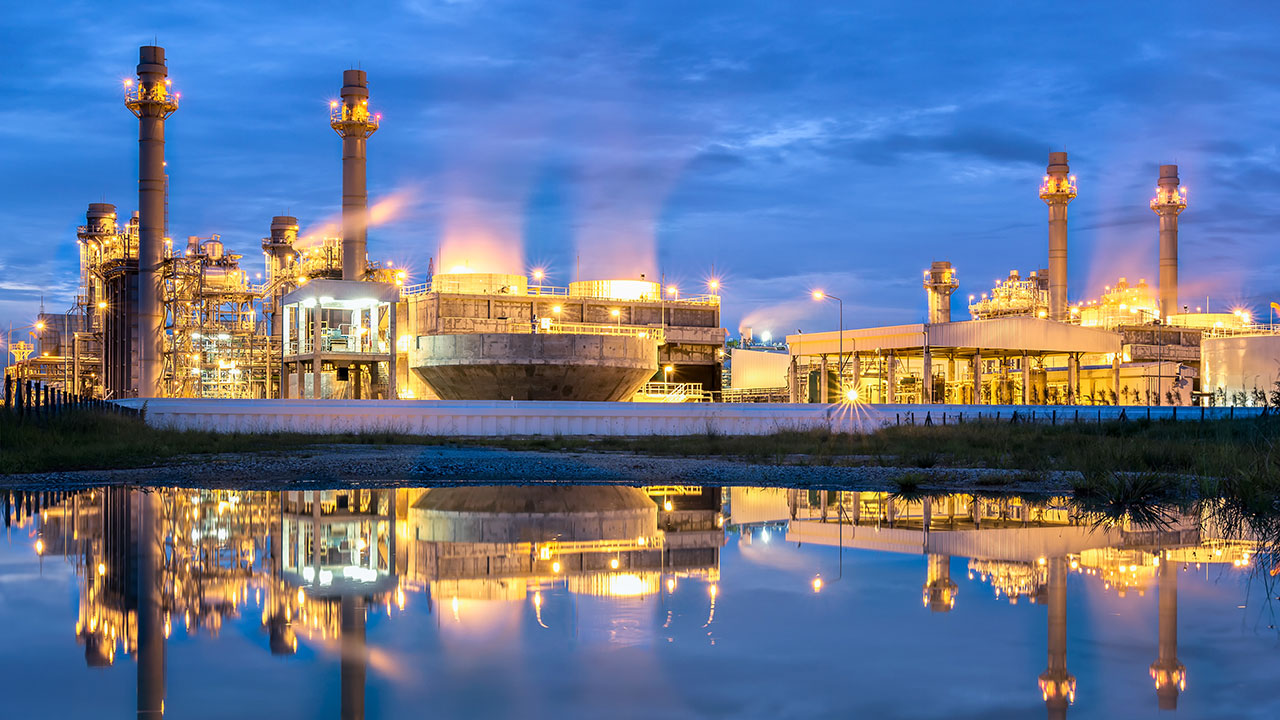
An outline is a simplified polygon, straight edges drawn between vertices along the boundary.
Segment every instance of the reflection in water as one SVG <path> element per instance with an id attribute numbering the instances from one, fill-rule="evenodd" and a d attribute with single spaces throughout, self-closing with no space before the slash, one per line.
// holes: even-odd
<path id="1" fill-rule="evenodd" d="M 226 621 L 259 612 L 271 655 L 292 656 L 305 644 L 323 656 L 338 654 L 340 717 L 363 718 L 371 653 L 365 630 L 370 613 L 396 617 L 415 596 L 438 623 L 443 652 L 502 645 L 523 629 L 612 647 L 672 642 L 682 617 L 670 601 L 685 585 L 700 588 L 696 626 L 715 645 L 722 551 L 728 529 L 745 548 L 770 542 L 838 548 L 839 570 L 805 579 L 820 597 L 844 577 L 845 550 L 923 556 L 922 605 L 945 623 L 962 598 L 952 572 L 953 561 L 966 561 L 969 581 L 984 583 L 995 597 L 1046 606 L 1047 663 L 1036 682 L 1049 717 L 1065 717 L 1078 688 L 1068 663 L 1068 581 L 1098 585 L 1109 594 L 1158 592 L 1158 634 L 1149 670 L 1159 709 L 1175 709 L 1188 672 L 1178 656 L 1177 575 L 1193 567 L 1251 568 L 1259 548 L 1253 540 L 1226 537 L 1206 510 L 1180 514 L 1170 526 L 1098 525 L 1067 498 L 1030 499 L 962 494 L 909 499 L 876 492 L 735 488 L 534 486 L 415 489 L 258 492 L 218 490 L 107 488 L 67 493 L 0 493 L 5 525 L 26 533 L 37 555 L 66 558 L 79 585 L 75 633 L 89 667 L 107 667 L 132 654 L 137 666 L 137 716 L 161 718 L 166 706 L 166 642 L 174 631 L 217 636 Z"/>
<path id="2" fill-rule="evenodd" d="M 632 608 L 574 608 L 572 632 L 601 630 L 611 644 L 628 644 L 640 631 L 650 597 L 674 591 L 680 578 L 699 578 L 711 584 L 709 619 L 713 614 L 723 524 L 719 488 L 667 486 L 646 488 L 541 487 L 251 492 L 216 490 L 108 488 L 72 493 L 3 493 L 5 526 L 29 529 L 38 555 L 65 555 L 80 579 L 76 635 L 90 667 L 113 666 L 118 652 L 137 658 L 137 717 L 160 718 L 165 710 L 165 644 L 178 620 L 184 632 L 217 635 L 225 620 L 258 606 L 272 655 L 294 655 L 301 636 L 322 651 L 336 640 L 340 669 L 340 716 L 346 720 L 364 718 L 367 667 L 366 623 L 369 610 L 404 611 L 407 596 L 419 591 L 428 599 L 447 597 L 454 622 L 464 629 L 469 621 L 485 622 L 485 604 L 532 603 L 541 628 L 547 603 L 565 596 L 634 602 Z"/>
<path id="3" fill-rule="evenodd" d="M 786 541 L 848 548 L 923 555 L 927 558 L 923 602 L 931 612 L 948 612 L 956 606 L 957 585 L 950 577 L 951 556 L 969 557 L 969 575 L 991 584 L 994 594 L 1016 605 L 1021 598 L 1047 605 L 1047 667 L 1037 681 L 1049 718 L 1064 718 L 1076 692 L 1076 680 L 1067 665 L 1067 576 L 1073 572 L 1123 596 L 1131 590 L 1144 594 L 1152 578 L 1158 577 L 1158 656 L 1150 668 L 1160 709 L 1176 709 L 1179 693 L 1186 688 L 1186 669 L 1177 656 L 1177 569 L 1215 565 L 1247 568 L 1259 548 L 1253 540 L 1223 537 L 1210 506 L 1198 512 L 1173 514 L 1173 522 L 1155 528 L 1128 523 L 1101 525 L 1063 496 L 1037 501 L 1017 497 L 958 494 L 910 499 L 887 493 L 869 492 L 732 488 L 729 492 L 730 518 L 749 541 L 753 526 L 767 539 L 771 528 L 785 522 Z"/>

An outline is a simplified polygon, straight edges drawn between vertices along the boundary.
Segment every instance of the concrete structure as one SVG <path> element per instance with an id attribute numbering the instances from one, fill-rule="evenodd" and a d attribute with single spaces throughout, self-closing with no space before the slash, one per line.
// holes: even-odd
<path id="1" fill-rule="evenodd" d="M 1150 201 L 1151 209 L 1159 215 L 1159 292 L 1160 318 L 1166 318 L 1180 312 L 1178 301 L 1178 217 L 1187 207 L 1185 188 L 1179 188 L 1178 165 L 1160 165 L 1156 196 Z"/>
<path id="2" fill-rule="evenodd" d="M 140 397 L 162 397 L 162 357 L 164 350 L 164 320 L 161 266 L 164 257 L 167 228 L 167 180 L 164 155 L 164 122 L 178 107 L 178 94 L 170 92 L 164 48 L 144 45 L 140 50 L 136 87 L 126 80 L 126 107 L 139 118 L 139 219 L 137 332 L 138 336 L 138 377 L 137 392 Z"/>
<path id="3" fill-rule="evenodd" d="M 493 399 L 550 399 L 545 386 L 555 384 L 561 393 L 569 384 L 556 379 L 557 372 L 569 372 L 574 354 L 584 356 L 583 372 L 593 372 L 603 364 L 638 369 L 644 345 L 656 342 L 656 358 L 646 380 L 676 384 L 698 384 L 703 391 L 720 391 L 725 332 L 720 326 L 720 299 L 718 295 L 680 295 L 677 289 L 642 280 L 584 281 L 561 287 L 530 283 L 523 275 L 494 273 L 454 273 L 435 275 L 429 283 L 404 288 L 400 313 L 401 397 L 419 399 L 454 397 Z M 453 375 L 461 374 L 466 355 L 459 353 L 460 344 L 428 338 L 445 335 L 485 336 L 490 347 L 507 346 L 515 355 L 507 364 L 486 348 L 484 364 L 510 366 L 505 370 L 478 370 L 474 373 L 483 384 L 471 389 L 448 383 L 433 366 L 454 366 Z M 613 372 L 600 377 L 611 386 L 589 394 L 577 382 L 571 396 L 586 399 L 621 399 L 614 390 L 623 380 Z M 552 336 L 573 336 L 583 351 L 568 348 Z M 519 379 L 523 372 L 536 379 L 529 387 Z M 538 352 L 553 352 L 539 363 Z M 516 339 L 531 334 L 540 339 Z M 439 377 L 441 392 L 433 388 Z M 625 345 L 614 341 L 630 337 Z M 478 360 L 482 354 L 468 350 Z M 504 341 L 497 335 L 512 335 Z M 429 356 L 438 349 L 439 358 Z M 470 348 L 472 341 L 460 341 Z"/>
<path id="4" fill-rule="evenodd" d="M 1070 175 L 1066 152 L 1050 152 L 1047 170 L 1040 189 L 1040 198 L 1048 205 L 1049 215 L 1049 318 L 1062 322 L 1067 319 L 1068 236 L 1067 231 L 1067 206 L 1077 195 L 1075 176 Z"/>
<path id="5" fill-rule="evenodd" d="M 342 139 L 343 150 L 342 157 L 342 263 L 344 280 L 360 280 L 364 278 L 367 261 L 368 206 L 366 182 L 366 139 L 379 128 L 380 115 L 371 113 L 368 106 L 369 97 L 367 75 L 363 70 L 344 70 L 340 99 L 330 104 L 330 124 Z"/>
<path id="6" fill-rule="evenodd" d="M 947 261 L 934 261 L 929 270 L 925 271 L 924 278 L 924 287 L 926 291 L 928 304 L 928 322 L 932 324 L 951 322 L 951 316 L 950 297 L 958 286 L 958 281 L 951 263 Z"/>
<path id="7" fill-rule="evenodd" d="M 538 400 L 620 401 L 630 399 L 641 386 L 658 372 L 656 334 L 625 336 L 559 333 L 520 334 L 508 333 L 489 333 L 425 335 L 415 339 L 408 355 L 408 365 L 432 390 L 435 396 L 447 400 L 490 400 L 507 396 L 511 399 Z"/>
<path id="8" fill-rule="evenodd" d="M 1117 407 L 1103 406 L 1069 408 L 975 405 L 873 405 L 743 403 L 739 404 L 687 403 L 616 403 L 464 401 L 247 400 L 159 399 L 147 404 L 146 421 L 155 427 L 249 433 L 293 432 L 308 433 L 385 432 L 430 435 L 485 436 L 522 435 L 603 435 L 616 436 L 721 434 L 730 435 L 764 435 L 786 430 L 826 429 L 835 432 L 870 432 L 891 423 L 914 424 L 1007 419 L 1017 412 L 1020 421 L 1050 423 L 1151 419 L 1194 420 L 1260 416 L 1262 408 Z M 140 409 L 142 400 L 125 400 L 121 405 Z"/>

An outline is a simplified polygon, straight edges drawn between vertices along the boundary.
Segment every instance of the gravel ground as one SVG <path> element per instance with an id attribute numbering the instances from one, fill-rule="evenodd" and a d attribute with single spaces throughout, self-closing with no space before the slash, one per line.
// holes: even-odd
<path id="1" fill-rule="evenodd" d="M 761 464 L 717 458 L 668 458 L 619 453 L 549 453 L 469 447 L 333 445 L 287 451 L 193 456 L 175 459 L 162 467 L 11 475 L 0 478 L 0 487 L 23 488 L 125 484 L 278 489 L 404 485 L 573 483 L 650 485 L 665 484 L 835 487 L 854 487 L 867 490 L 897 490 L 899 478 L 910 477 L 921 491 L 967 490 L 1048 493 L 1069 492 L 1077 472 L 1034 473 L 993 469 L 857 467 L 804 465 L 801 458 L 786 464 Z"/>

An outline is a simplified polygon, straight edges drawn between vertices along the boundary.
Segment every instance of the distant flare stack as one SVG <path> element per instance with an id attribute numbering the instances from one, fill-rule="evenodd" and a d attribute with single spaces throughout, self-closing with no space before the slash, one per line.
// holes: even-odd
<path id="1" fill-rule="evenodd" d="M 1068 239 L 1067 232 L 1067 205 L 1077 196 L 1076 179 L 1070 172 L 1066 152 L 1050 152 L 1047 170 L 1040 189 L 1040 197 L 1049 207 L 1049 256 L 1048 263 L 1049 285 L 1049 317 L 1057 321 L 1066 321 L 1068 312 L 1067 299 Z"/>
<path id="2" fill-rule="evenodd" d="M 934 261 L 929 269 L 924 272 L 924 287 L 926 291 L 928 303 L 928 322 L 932 324 L 951 322 L 950 298 L 958 286 L 958 281 L 952 264 L 948 261 Z"/>
<path id="3" fill-rule="evenodd" d="M 1162 165 L 1160 168 L 1156 194 L 1150 203 L 1151 209 L 1159 215 L 1159 272 L 1158 291 L 1161 318 L 1166 319 L 1171 315 L 1178 313 L 1178 216 L 1187 208 L 1186 187 L 1179 187 L 1178 165 Z"/>
<path id="4" fill-rule="evenodd" d="M 368 205 L 366 175 L 366 141 L 379 127 L 380 115 L 370 113 L 367 74 L 361 70 L 346 70 L 343 74 L 343 82 L 339 101 L 332 101 L 330 109 L 330 124 L 343 140 L 342 167 L 343 202 L 342 215 L 343 280 L 363 280 L 367 264 Z"/>
<path id="5" fill-rule="evenodd" d="M 137 67 L 137 82 L 126 81 L 126 106 L 139 120 L 139 241 L 138 245 L 139 279 L 137 320 L 139 353 L 138 397 L 161 397 L 164 344 L 164 318 L 161 267 L 164 255 L 167 185 L 164 150 L 164 122 L 178 107 L 178 94 L 171 92 L 163 47 L 142 46 Z"/>

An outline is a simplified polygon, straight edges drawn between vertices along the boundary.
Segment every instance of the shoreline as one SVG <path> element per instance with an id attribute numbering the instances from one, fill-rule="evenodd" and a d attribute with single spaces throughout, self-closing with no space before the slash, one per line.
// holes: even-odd
<path id="1" fill-rule="evenodd" d="M 984 468 L 768 463 L 719 456 L 663 457 L 631 452 L 533 451 L 479 446 L 345 445 L 336 444 L 268 451 L 192 455 L 172 458 L 163 466 L 0 475 L 0 488 L 21 489 L 99 485 L 153 485 L 279 489 L 472 484 L 517 484 L 728 485 L 848 488 L 871 491 L 959 491 L 1058 494 L 1070 493 L 1083 477 L 1078 471 L 1040 471 Z"/>

